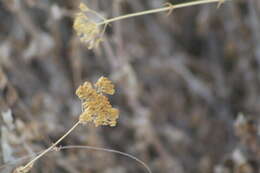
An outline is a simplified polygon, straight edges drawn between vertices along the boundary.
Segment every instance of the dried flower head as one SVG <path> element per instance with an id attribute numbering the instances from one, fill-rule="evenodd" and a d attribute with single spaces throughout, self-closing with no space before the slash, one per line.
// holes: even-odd
<path id="1" fill-rule="evenodd" d="M 114 126 L 116 125 L 116 121 L 119 117 L 119 113 L 118 109 L 114 108 L 113 108 L 108 99 L 104 94 L 114 94 L 114 86 L 108 78 L 102 77 L 96 82 L 94 89 L 90 82 L 86 82 L 82 85 L 76 90 L 76 94 L 82 101 L 82 113 L 79 118 L 82 123 L 92 122 L 96 125 L 94 126 L 107 125 Z"/>
<path id="2" fill-rule="evenodd" d="M 98 24 L 96 21 L 90 19 L 90 17 L 85 13 L 92 13 L 94 14 L 103 20 L 104 20 L 104 18 L 96 12 L 88 8 L 85 4 L 82 3 L 81 2 L 79 6 L 80 12 L 77 13 L 73 24 L 73 27 L 75 31 L 80 38 L 81 41 L 88 44 L 88 48 L 91 49 L 97 47 L 102 40 L 103 35 L 104 33 L 105 27 L 102 29 Z"/>

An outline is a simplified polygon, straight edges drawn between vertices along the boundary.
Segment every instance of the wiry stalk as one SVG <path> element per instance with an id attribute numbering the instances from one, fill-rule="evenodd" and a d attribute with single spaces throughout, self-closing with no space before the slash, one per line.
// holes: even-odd
<path id="1" fill-rule="evenodd" d="M 34 158 L 24 166 L 22 168 L 23 170 L 27 170 L 28 168 L 32 167 L 33 163 L 43 156 L 44 155 L 50 151 L 55 147 L 66 137 L 80 124 L 80 121 L 79 121 L 70 129 L 60 138 L 53 144 L 48 148 L 41 153 L 37 156 Z"/>
<path id="2" fill-rule="evenodd" d="M 120 20 L 134 17 L 139 16 L 155 13 L 166 11 L 170 11 L 174 9 L 181 8 L 189 6 L 193 6 L 203 4 L 212 3 L 216 3 L 218 2 L 219 4 L 223 3 L 223 0 L 198 0 L 196 1 L 195 1 L 173 5 L 167 4 L 167 7 L 164 7 L 156 9 L 149 10 L 135 13 L 128 14 L 116 17 L 110 19 L 104 20 L 101 22 L 97 24 L 100 25 L 107 24 L 109 23 Z"/>
<path id="3" fill-rule="evenodd" d="M 146 169 L 148 173 L 152 173 L 152 172 L 149 166 L 141 160 L 134 156 L 130 154 L 116 150 L 103 148 L 91 146 L 85 146 L 75 145 L 71 145 L 69 146 L 64 146 L 59 148 L 60 150 L 69 149 L 88 149 L 92 150 L 101 151 L 107 152 L 114 153 L 124 156 L 125 156 L 136 161 L 140 164 Z"/>

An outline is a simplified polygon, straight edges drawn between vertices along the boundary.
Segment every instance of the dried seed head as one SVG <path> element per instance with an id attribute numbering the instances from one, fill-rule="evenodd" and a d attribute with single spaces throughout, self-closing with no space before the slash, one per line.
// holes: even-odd
<path id="1" fill-rule="evenodd" d="M 96 82 L 95 86 L 98 92 L 101 92 L 111 95 L 115 94 L 113 93 L 115 92 L 113 83 L 107 78 L 105 77 L 100 77 L 98 81 Z"/>
<path id="2" fill-rule="evenodd" d="M 96 126 L 104 125 L 115 126 L 117 120 L 119 116 L 119 112 L 117 108 L 113 108 L 108 99 L 103 93 L 112 94 L 110 95 L 114 94 L 114 86 L 110 80 L 104 77 L 101 77 L 95 84 L 96 88 L 94 89 L 91 84 L 92 83 L 86 82 L 77 89 L 76 93 L 78 97 L 82 100 L 82 105 L 83 111 L 79 118 L 80 122 L 85 123 L 89 122 L 93 122 Z"/>
<path id="3" fill-rule="evenodd" d="M 86 13 L 88 12 L 93 13 L 99 17 L 101 16 L 97 13 L 88 8 L 85 4 L 81 3 L 79 6 L 80 12 L 77 13 L 73 24 L 73 27 L 75 31 L 80 38 L 81 41 L 88 44 L 88 48 L 91 49 L 97 47 L 102 40 L 103 33 L 104 29 L 100 28 L 100 27 L 97 22 L 94 21 L 89 18 Z"/>

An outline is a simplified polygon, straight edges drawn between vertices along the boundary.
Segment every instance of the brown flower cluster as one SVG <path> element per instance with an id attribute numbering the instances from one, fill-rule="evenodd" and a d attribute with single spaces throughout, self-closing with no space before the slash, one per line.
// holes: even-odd
<path id="1" fill-rule="evenodd" d="M 81 3 L 79 7 L 80 10 L 76 15 L 74 22 L 73 27 L 75 31 L 80 38 L 81 41 L 88 44 L 88 48 L 90 49 L 98 47 L 99 43 L 102 41 L 102 37 L 103 33 L 102 28 L 100 28 L 96 22 L 90 19 L 87 15 L 87 13 L 93 13 L 99 17 L 100 18 L 102 17 L 94 11 L 88 8 L 85 4 Z"/>
<path id="2" fill-rule="evenodd" d="M 93 87 L 91 83 L 89 82 L 85 82 L 82 86 L 81 84 L 77 90 L 76 89 L 76 94 L 82 101 L 82 109 L 83 107 L 82 113 L 79 118 L 82 123 L 92 122 L 96 125 L 94 126 L 106 125 L 115 126 L 117 120 L 119 116 L 119 112 L 117 108 L 113 108 L 108 99 L 104 94 L 108 94 L 113 95 L 115 91 L 114 89 L 114 85 L 112 83 L 109 79 L 105 77 L 100 77 Z"/>

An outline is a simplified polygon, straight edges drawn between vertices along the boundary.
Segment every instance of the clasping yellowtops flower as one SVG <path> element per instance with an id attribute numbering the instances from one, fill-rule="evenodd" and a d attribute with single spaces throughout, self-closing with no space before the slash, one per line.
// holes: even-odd
<path id="1" fill-rule="evenodd" d="M 79 8 L 80 10 L 76 15 L 73 25 L 73 27 L 77 34 L 80 38 L 81 41 L 87 44 L 88 44 L 88 48 L 91 49 L 97 47 L 102 40 L 103 35 L 105 30 L 105 26 L 102 30 L 102 27 L 101 29 L 97 22 L 93 20 L 88 17 L 87 13 L 92 13 L 94 14 L 103 20 L 104 20 L 104 18 L 96 12 L 88 8 L 85 4 L 81 3 L 80 2 Z"/>
<path id="2" fill-rule="evenodd" d="M 115 91 L 114 89 L 114 85 L 112 83 L 109 79 L 105 77 L 100 77 L 93 87 L 91 83 L 90 82 L 86 82 L 82 85 L 76 90 L 76 95 L 81 99 L 82 103 L 82 112 L 79 118 L 80 122 L 83 123 L 92 122 L 96 125 L 94 126 L 107 125 L 114 126 L 116 125 L 116 121 L 119 117 L 119 113 L 118 109 L 114 108 L 113 108 L 108 99 L 104 94 L 106 94 L 113 95 Z"/>

